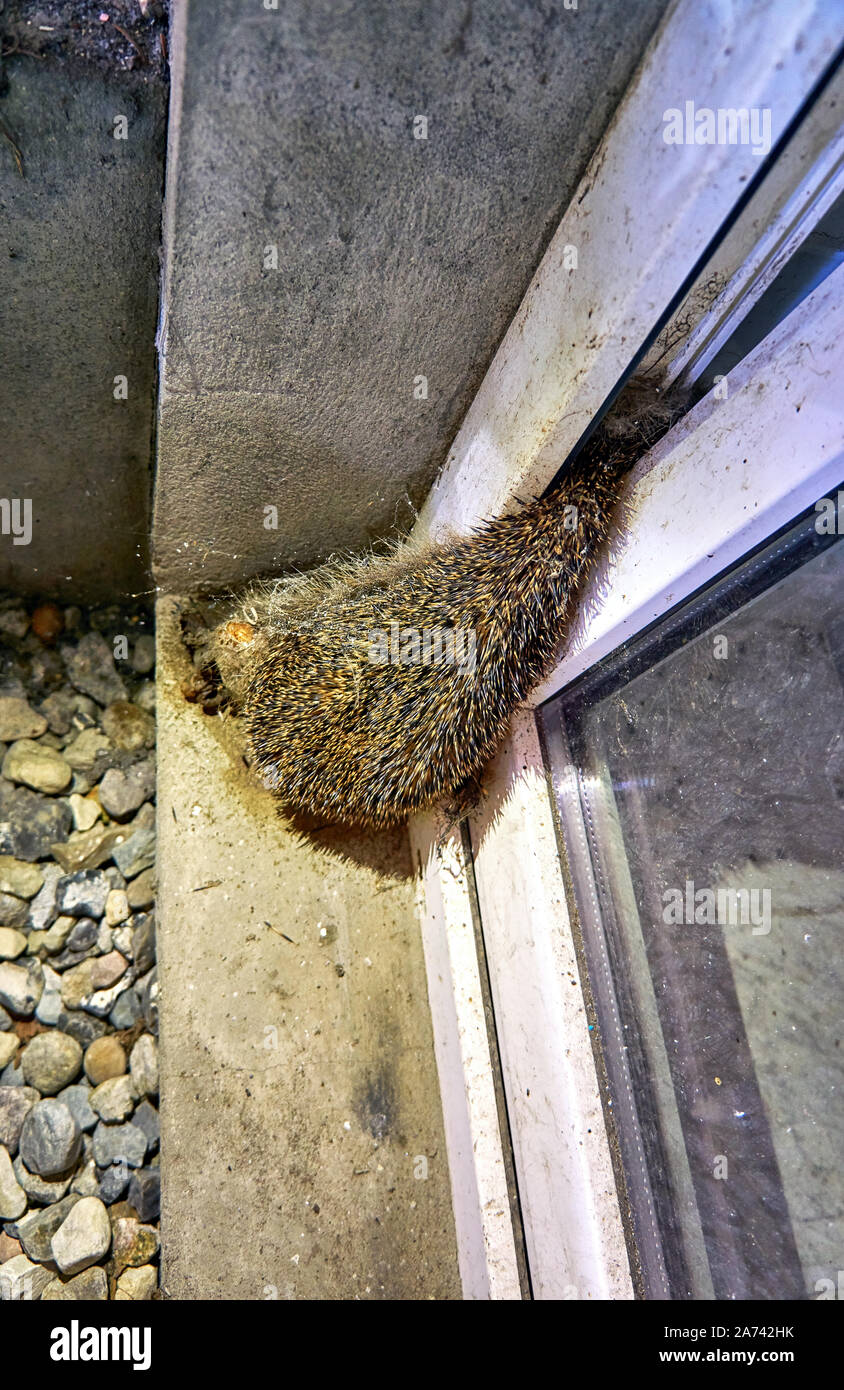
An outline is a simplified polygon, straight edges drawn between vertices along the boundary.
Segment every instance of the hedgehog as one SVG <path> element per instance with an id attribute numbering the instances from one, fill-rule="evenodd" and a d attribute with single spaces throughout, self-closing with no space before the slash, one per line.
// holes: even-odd
<path id="1" fill-rule="evenodd" d="M 673 412 L 662 403 L 637 410 L 633 427 L 606 427 L 581 451 L 557 487 L 462 536 L 429 545 L 405 539 L 381 554 L 328 563 L 305 575 L 254 584 L 242 596 L 239 616 L 218 624 L 202 649 L 203 668 L 193 698 L 221 685 L 224 700 L 242 720 L 248 753 L 261 779 L 286 810 L 327 823 L 378 829 L 401 824 L 414 814 L 439 804 L 454 822 L 479 803 L 482 772 L 502 742 L 515 709 L 550 670 L 573 614 L 578 592 L 610 528 L 625 473 L 647 444 L 665 430 Z"/>

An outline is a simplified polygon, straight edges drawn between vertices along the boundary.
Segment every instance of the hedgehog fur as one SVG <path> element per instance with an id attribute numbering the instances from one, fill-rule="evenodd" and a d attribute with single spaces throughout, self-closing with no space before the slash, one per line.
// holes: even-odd
<path id="1" fill-rule="evenodd" d="M 244 725 L 248 752 L 265 784 L 285 807 L 333 823 L 379 828 L 402 823 L 411 815 L 440 802 L 458 817 L 477 801 L 481 772 L 502 741 L 514 710 L 552 667 L 586 572 L 609 529 L 624 474 L 643 447 L 607 445 L 614 437 L 608 432 L 580 454 L 554 493 L 521 506 L 465 536 L 430 545 L 405 540 L 383 554 L 330 563 L 304 575 L 253 585 L 243 597 L 237 618 L 216 625 L 204 652 L 205 670 L 214 669 Z"/>

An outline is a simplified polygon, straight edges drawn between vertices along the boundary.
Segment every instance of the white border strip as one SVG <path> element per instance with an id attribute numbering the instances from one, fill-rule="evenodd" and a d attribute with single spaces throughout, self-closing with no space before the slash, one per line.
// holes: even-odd
<path id="1" fill-rule="evenodd" d="M 552 811 L 534 715 L 522 710 L 515 719 L 509 739 L 487 775 L 488 799 L 471 823 L 476 878 L 514 1149 L 533 1292 L 536 1299 L 630 1299 L 633 1291 L 576 954 L 574 949 Z"/>
<path id="2" fill-rule="evenodd" d="M 460 1272 L 465 1299 L 521 1299 L 521 1291 L 497 1107 L 467 874 L 472 870 L 466 863 L 459 835 L 454 830 L 446 835 L 434 816 L 417 817 L 410 826 L 412 856 L 421 865 L 420 914 L 449 1163 Z"/>
<path id="3" fill-rule="evenodd" d="M 710 392 L 633 470 L 622 498 L 623 528 L 596 568 L 583 595 L 566 653 L 550 679 L 531 696 L 530 705 L 539 705 L 641 629 L 656 620 L 839 483 L 844 475 L 844 425 L 841 420 L 844 385 L 844 265 L 832 274 L 777 327 L 720 385 L 729 392 L 725 400 Z"/>

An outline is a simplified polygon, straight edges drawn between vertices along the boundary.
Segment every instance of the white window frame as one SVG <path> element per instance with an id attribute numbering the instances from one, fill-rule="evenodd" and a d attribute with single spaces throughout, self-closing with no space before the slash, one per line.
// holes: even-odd
<path id="1" fill-rule="evenodd" d="M 500 1055 L 532 1293 L 537 1298 L 631 1298 L 633 1286 L 585 1010 L 551 797 L 536 730 L 534 707 L 837 482 L 842 466 L 838 401 L 844 328 L 840 269 L 730 376 L 727 400 L 701 402 L 638 467 L 628 482 L 629 516 L 590 587 L 568 650 L 552 679 L 519 712 L 489 775 L 490 796 L 470 824 L 474 861 L 468 864 L 459 835 L 428 815 L 411 822 L 411 844 L 421 871 L 419 904 L 441 1088 L 464 1297 L 521 1298 L 512 1196 L 493 1080 Z M 420 536 L 464 533 L 481 519 L 507 509 L 513 496 L 541 493 L 657 332 L 761 167 L 748 147 L 669 147 L 660 138 L 662 112 L 692 96 L 699 107 L 771 106 L 776 144 L 828 68 L 840 41 L 844 7 L 821 0 L 798 7 L 778 0 L 765 7 L 679 0 L 666 18 L 588 171 L 481 386 L 419 519 Z M 811 460 L 803 459 L 795 422 L 797 397 L 816 444 Z M 488 969 L 498 1039 L 490 1037 L 483 1007 L 482 974 Z M 472 877 L 483 929 L 485 960 L 474 949 Z M 682 544 L 668 543 L 679 516 L 691 519 Z M 567 270 L 566 247 L 578 247 L 578 271 Z M 766 427 L 772 406 L 779 430 Z M 752 404 L 764 390 L 765 412 Z"/>

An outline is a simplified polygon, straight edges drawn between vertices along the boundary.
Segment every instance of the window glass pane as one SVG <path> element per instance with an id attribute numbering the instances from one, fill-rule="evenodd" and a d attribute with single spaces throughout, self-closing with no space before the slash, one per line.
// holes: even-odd
<path id="1" fill-rule="evenodd" d="M 751 560 L 542 711 L 574 881 L 614 1122 L 646 1290 L 650 1297 L 816 1298 L 815 1281 L 836 1276 L 844 1246 L 844 1021 L 844 546 L 820 537 L 811 520 Z"/>

